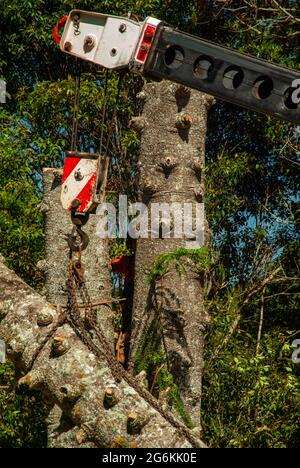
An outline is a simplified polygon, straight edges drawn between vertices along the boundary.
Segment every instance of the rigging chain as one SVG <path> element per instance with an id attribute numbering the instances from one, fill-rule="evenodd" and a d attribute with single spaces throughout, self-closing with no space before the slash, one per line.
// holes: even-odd
<path id="1" fill-rule="evenodd" d="M 165 419 L 183 435 L 184 435 L 194 448 L 202 448 L 198 440 L 185 425 L 174 416 L 172 412 L 162 408 L 158 400 L 147 390 L 138 383 L 135 377 L 128 373 L 116 359 L 110 346 L 101 328 L 97 322 L 88 291 L 84 278 L 84 270 L 81 263 L 81 252 L 78 258 L 75 262 L 71 259 L 69 264 L 67 285 L 68 289 L 68 300 L 67 317 L 66 319 L 76 334 L 93 354 L 100 359 L 105 359 L 116 381 L 119 382 L 123 379 L 151 406 Z M 83 318 L 78 305 L 77 297 L 78 293 L 82 302 L 85 306 L 85 314 Z"/>
<path id="2" fill-rule="evenodd" d="M 117 86 L 117 90 L 116 101 L 114 107 L 110 124 L 108 128 L 107 135 L 107 140 L 106 144 L 105 153 L 103 159 L 101 187 L 101 191 L 99 199 L 99 203 L 102 203 L 104 201 L 105 193 L 108 177 L 109 166 L 111 158 L 110 157 L 110 145 L 112 138 L 114 125 L 117 113 L 120 96 L 121 87 L 124 77 L 127 72 L 121 71 L 119 75 Z M 105 84 L 105 96 L 103 112 L 102 124 L 99 153 L 100 151 L 100 157 L 102 157 L 103 143 L 103 133 L 106 115 L 107 95 L 108 77 L 108 73 L 106 73 Z M 100 182 L 98 179 L 98 184 Z"/>
<path id="3" fill-rule="evenodd" d="M 108 71 L 106 69 L 104 83 L 104 100 L 102 114 L 102 120 L 99 150 L 99 158 L 101 158 L 101 164 L 98 165 L 97 183 L 97 190 L 101 186 L 100 196 L 98 196 L 98 203 L 102 203 L 104 201 L 105 193 L 108 177 L 109 167 L 111 158 L 110 155 L 110 145 L 112 138 L 114 125 L 118 107 L 122 82 L 126 72 L 122 71 L 119 74 L 116 100 L 109 125 L 107 129 L 107 137 L 104 155 L 102 155 L 104 144 L 104 132 L 106 117 L 106 112 L 108 97 Z M 74 209 L 71 214 L 71 219 L 74 226 L 71 234 L 67 235 L 66 239 L 71 250 L 77 253 L 80 249 L 85 250 L 89 243 L 89 239 L 86 233 L 82 232 L 82 226 L 88 221 L 89 213 L 76 213 L 76 209 Z M 80 85 L 81 69 L 79 66 L 75 81 L 75 89 L 74 106 L 71 147 L 72 151 L 76 151 L 78 136 L 78 119 L 80 95 Z M 77 240 L 79 237 L 79 243 Z"/>
<path id="4" fill-rule="evenodd" d="M 76 151 L 78 132 L 78 118 L 80 99 L 80 89 L 81 71 L 81 67 L 76 58 L 76 65 L 77 71 L 75 77 L 75 83 L 74 102 L 73 119 L 72 126 L 71 147 L 71 151 L 75 152 Z"/>

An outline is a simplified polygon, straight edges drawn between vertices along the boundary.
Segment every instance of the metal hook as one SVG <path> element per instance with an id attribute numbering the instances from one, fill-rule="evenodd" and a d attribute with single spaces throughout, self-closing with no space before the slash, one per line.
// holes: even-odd
<path id="1" fill-rule="evenodd" d="M 74 252 L 78 252 L 82 251 L 86 249 L 89 243 L 89 238 L 87 234 L 81 230 L 81 228 L 75 225 L 71 234 L 67 235 L 66 239 L 70 249 Z M 77 236 L 81 237 L 80 238 L 80 243 L 78 243 Z"/>
<path id="2" fill-rule="evenodd" d="M 72 211 L 71 214 L 71 220 L 73 224 L 74 225 L 79 227 L 83 226 L 88 222 L 89 218 L 89 213 L 77 213 Z"/>

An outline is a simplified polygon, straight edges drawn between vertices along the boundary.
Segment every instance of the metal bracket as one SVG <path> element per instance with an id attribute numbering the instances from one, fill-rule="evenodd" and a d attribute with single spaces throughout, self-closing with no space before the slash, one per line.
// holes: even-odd
<path id="1" fill-rule="evenodd" d="M 139 23 L 127 18 L 119 17 L 92 12 L 87 12 L 79 10 L 72 10 L 69 15 L 60 43 L 60 47 L 63 52 L 81 59 L 90 61 L 106 68 L 116 70 L 128 67 L 131 59 L 136 49 L 140 36 L 143 23 Z"/>
<path id="2" fill-rule="evenodd" d="M 63 208 L 69 211 L 74 211 L 80 213 L 87 213 L 91 211 L 95 205 L 95 201 L 97 196 L 97 182 L 99 175 L 100 167 L 99 162 L 101 158 L 99 154 L 80 153 L 72 151 L 74 152 L 68 152 L 64 164 L 61 193 L 61 201 Z"/>
<path id="3" fill-rule="evenodd" d="M 128 18 L 78 10 L 73 10 L 69 14 L 60 43 L 60 47 L 62 51 L 68 54 L 99 65 L 108 69 L 117 70 L 129 68 L 141 72 L 147 59 L 154 39 L 161 21 L 151 17 L 146 18 L 145 22 L 138 22 Z"/>

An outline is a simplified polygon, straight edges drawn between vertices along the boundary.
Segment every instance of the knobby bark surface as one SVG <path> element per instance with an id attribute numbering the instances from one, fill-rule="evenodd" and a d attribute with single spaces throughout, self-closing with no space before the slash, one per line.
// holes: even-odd
<path id="1" fill-rule="evenodd" d="M 72 231 L 71 215 L 62 208 L 60 199 L 62 171 L 48 168 L 43 171 L 44 198 L 40 207 L 45 219 L 45 259 L 38 266 L 45 276 L 45 284 L 43 294 L 48 302 L 59 305 L 65 305 L 67 301 L 67 290 L 66 285 L 67 273 L 70 251 L 65 237 Z M 89 236 L 90 241 L 86 250 L 82 252 L 82 260 L 85 270 L 85 278 L 92 302 L 111 301 L 111 284 L 108 249 L 108 241 L 97 237 L 96 232 L 97 215 L 90 215 L 88 223 L 82 228 Z M 62 411 L 57 405 L 54 404 L 47 419 L 48 433 L 48 447 L 75 446 L 72 437 L 72 426 Z M 94 309 L 97 313 L 97 320 L 113 350 L 114 346 L 113 314 L 110 305 L 103 305 Z"/>
<path id="2" fill-rule="evenodd" d="M 44 294 L 48 302 L 58 304 L 67 304 L 67 290 L 66 285 L 69 256 L 69 249 L 65 236 L 72 231 L 71 214 L 62 208 L 60 199 L 61 183 L 61 170 L 49 169 L 44 169 L 43 175 L 44 195 L 41 206 L 41 210 L 45 218 L 45 259 L 37 265 L 44 272 L 45 278 Z M 85 271 L 85 278 L 92 302 L 111 301 L 111 283 L 108 244 L 108 240 L 99 238 L 96 233 L 97 218 L 96 214 L 91 214 L 87 223 L 82 229 L 88 234 L 90 241 L 88 247 L 82 253 L 82 261 Z M 107 339 L 113 345 L 113 314 L 109 305 L 97 306 L 97 312 L 98 321 L 103 329 Z"/>
<path id="3" fill-rule="evenodd" d="M 6 342 L 8 355 L 25 375 L 21 381 L 31 388 L 39 389 L 64 412 L 70 424 L 68 433 L 63 427 L 60 440 L 61 446 L 92 447 L 98 446 L 103 447 L 125 446 L 132 447 L 190 447 L 188 440 L 157 411 L 142 398 L 136 390 L 123 379 L 119 382 L 115 381 L 105 357 L 97 358 L 87 348 L 67 324 L 61 326 L 34 360 L 36 352 L 58 317 L 57 311 L 39 295 L 4 265 L 3 258 L 0 257 L 0 338 Z M 53 345 L 58 337 L 63 345 L 63 352 L 56 353 Z M 137 428 L 128 423 L 138 414 L 142 422 Z M 112 405 L 105 404 L 108 389 L 113 398 Z M 199 447 L 203 445 L 199 440 Z M 55 420 L 57 415 L 52 414 Z"/>
<path id="4" fill-rule="evenodd" d="M 45 196 L 41 208 L 45 215 L 46 258 L 39 266 L 46 278 L 43 297 L 36 293 L 0 261 L 0 336 L 7 344 L 8 355 L 26 376 L 21 380 L 31 388 L 40 389 L 53 405 L 48 422 L 51 439 L 49 446 L 76 447 L 111 447 L 115 446 L 148 447 L 191 447 L 190 439 L 173 425 L 125 379 L 116 382 L 105 356 L 96 358 L 67 324 L 60 326 L 35 359 L 39 346 L 57 319 L 59 310 L 46 302 L 65 304 L 67 299 L 65 284 L 69 250 L 63 236 L 71 231 L 70 217 L 62 210 L 60 203 L 61 171 L 45 170 L 44 175 Z M 143 135 L 140 168 L 141 199 L 150 206 L 154 202 L 198 202 L 203 200 L 203 161 L 207 111 L 212 101 L 209 97 L 169 83 L 147 85 L 141 97 L 145 102 L 144 118 L 135 120 Z M 188 411 L 199 428 L 198 415 L 194 416 L 199 407 L 201 387 L 203 332 L 207 319 L 204 308 L 201 278 L 191 271 L 181 277 L 172 269 L 157 285 L 149 287 L 146 275 L 154 260 L 160 253 L 173 250 L 185 244 L 181 239 L 139 240 L 137 251 L 133 343 L 132 357 L 149 325 L 160 312 L 164 319 L 164 339 L 169 367 L 178 384 Z M 96 217 L 91 217 L 85 229 L 90 236 L 91 242 L 83 257 L 90 294 L 93 301 L 110 300 L 111 292 L 107 244 L 96 237 Z M 112 312 L 107 306 L 99 308 L 98 322 L 113 347 Z M 145 385 L 145 374 L 138 375 L 138 381 Z M 55 353 L 57 340 L 64 352 Z M 161 401 L 162 408 L 166 409 L 168 405 L 165 396 Z M 113 395 L 113 404 L 107 404 L 107 395 Z M 199 436 L 197 430 L 192 435 L 193 441 Z M 198 439 L 197 446 L 204 447 L 203 443 Z"/>
<path id="5" fill-rule="evenodd" d="M 172 238 L 172 231 L 174 227 L 171 222 L 171 239 L 138 239 L 135 268 L 135 281 L 131 346 L 130 369 L 134 368 L 136 360 L 143 354 L 150 330 L 162 325 L 162 339 L 167 361 L 167 366 L 179 388 L 185 408 L 195 426 L 200 428 L 200 407 L 203 360 L 204 332 L 208 321 L 203 298 L 203 279 L 191 269 L 180 275 L 172 265 L 164 277 L 150 285 L 147 276 L 158 256 L 163 253 L 175 251 L 178 247 L 186 247 L 193 237 L 188 235 L 180 239 Z M 132 124 L 141 134 L 141 148 L 139 162 L 139 176 L 140 200 L 147 205 L 149 213 L 154 203 L 189 203 L 193 205 L 204 202 L 204 162 L 207 114 L 214 100 L 210 96 L 188 89 L 173 83 L 163 82 L 147 84 L 139 97 L 143 105 L 142 115 L 134 119 Z M 207 237 L 195 243 L 195 247 L 201 247 L 208 241 Z M 165 221 L 162 216 L 160 230 L 164 228 Z M 200 229 L 205 232 L 205 221 Z M 149 224 L 149 236 L 152 228 Z"/>

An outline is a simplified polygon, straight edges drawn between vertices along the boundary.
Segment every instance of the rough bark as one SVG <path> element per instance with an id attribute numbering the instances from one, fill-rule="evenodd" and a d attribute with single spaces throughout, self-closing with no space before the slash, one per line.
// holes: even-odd
<path id="1" fill-rule="evenodd" d="M 36 352 L 58 315 L 55 309 L 4 265 L 3 261 L 0 257 L 0 338 L 6 342 L 9 356 L 26 375 L 21 380 L 32 388 L 39 389 L 60 407 L 71 423 L 67 436 L 69 445 L 83 447 L 111 447 L 115 446 L 148 447 L 191 447 L 186 437 L 181 433 L 150 405 L 123 378 L 118 384 L 114 379 L 105 357 L 98 359 L 91 353 L 67 324 L 59 328 L 34 360 Z M 135 434 L 129 428 L 134 413 L 142 416 L 144 427 Z M 65 352 L 59 355 L 53 352 L 53 342 L 58 338 L 64 340 Z M 105 394 L 108 389 L 113 389 L 117 399 L 111 407 L 104 404 Z M 46 326 L 45 317 L 52 323 Z M 198 446 L 204 446 L 199 440 Z M 61 439 L 62 446 L 64 437 L 64 433 Z M 55 422 L 58 415 L 54 415 Z"/>
<path id="2" fill-rule="evenodd" d="M 67 291 L 66 286 L 67 270 L 69 258 L 69 248 L 65 239 L 65 235 L 70 233 L 72 226 L 70 214 L 62 208 L 60 200 L 61 180 L 61 170 L 44 169 L 43 178 L 44 192 L 44 196 L 41 208 L 45 218 L 45 260 L 39 263 L 39 268 L 45 273 L 45 285 L 43 293 L 49 303 L 55 303 L 66 304 L 67 300 Z M 83 229 L 88 234 L 90 241 L 87 248 L 82 254 L 82 260 L 85 270 L 85 277 L 92 302 L 111 300 L 111 284 L 109 260 L 108 245 L 108 240 L 97 237 L 96 232 L 97 216 L 91 214 L 88 222 Z M 98 320 L 106 335 L 107 340 L 113 345 L 113 323 L 112 318 L 113 316 L 110 305 L 98 306 Z"/>
<path id="3" fill-rule="evenodd" d="M 63 209 L 60 202 L 61 180 L 62 171 L 48 168 L 43 171 L 44 198 L 40 207 L 45 219 L 45 259 L 38 266 L 45 276 L 44 295 L 47 301 L 54 304 L 66 304 L 67 298 L 66 280 L 69 257 L 69 249 L 65 237 L 72 229 L 70 214 Z M 89 235 L 90 241 L 89 245 L 82 255 L 82 259 L 85 269 L 85 277 L 92 302 L 111 300 L 111 284 L 107 241 L 96 237 L 96 215 L 90 215 L 89 221 L 83 229 Z M 76 446 L 73 439 L 72 426 L 59 407 L 54 404 L 47 420 L 48 432 L 48 447 Z M 114 349 L 114 342 L 112 312 L 110 306 L 97 306 L 97 317 L 99 325 L 103 330 L 109 343 Z"/>
<path id="4" fill-rule="evenodd" d="M 171 234 L 171 239 L 138 239 L 137 244 L 135 275 L 135 280 L 130 367 L 133 368 L 138 355 L 142 351 L 149 330 L 155 326 L 159 314 L 163 321 L 163 341 L 169 370 L 173 375 L 175 382 L 178 386 L 186 409 L 196 427 L 200 427 L 200 412 L 201 382 L 203 363 L 203 340 L 205 327 L 208 321 L 203 299 L 203 279 L 191 270 L 180 276 L 173 267 L 157 284 L 149 285 L 147 274 L 152 267 L 155 259 L 162 253 L 175 251 L 178 247 L 185 247 L 189 238 L 174 239 Z M 189 203 L 194 204 L 204 202 L 204 161 L 207 113 L 214 99 L 209 96 L 183 87 L 173 83 L 164 82 L 148 84 L 139 96 L 143 103 L 143 111 L 141 116 L 134 119 L 132 125 L 142 134 L 139 168 L 140 201 L 146 204 L 150 212 L 153 203 Z"/>

